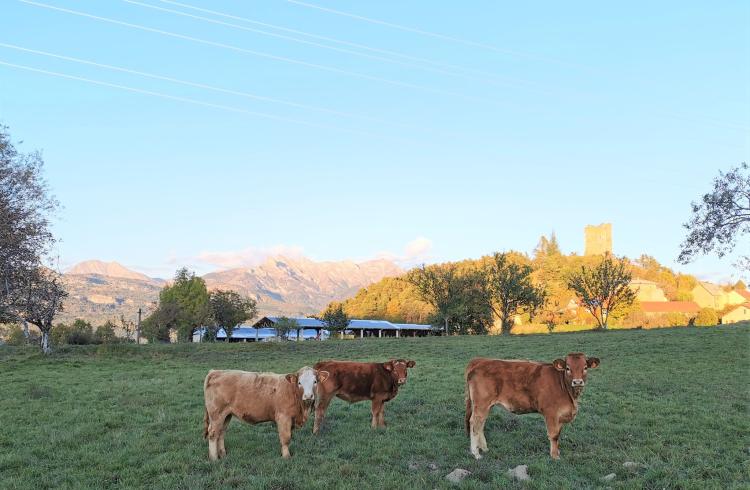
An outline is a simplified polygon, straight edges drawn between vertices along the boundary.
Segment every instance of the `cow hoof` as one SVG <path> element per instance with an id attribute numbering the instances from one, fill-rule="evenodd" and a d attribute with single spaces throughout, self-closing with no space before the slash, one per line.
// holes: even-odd
<path id="1" fill-rule="evenodd" d="M 472 454 L 477 460 L 482 459 L 482 455 L 481 455 L 478 450 L 477 452 L 472 452 Z"/>

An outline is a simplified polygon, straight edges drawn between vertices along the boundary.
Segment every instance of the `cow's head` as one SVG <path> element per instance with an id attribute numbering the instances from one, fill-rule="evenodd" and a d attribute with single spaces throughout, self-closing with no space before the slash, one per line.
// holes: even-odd
<path id="1" fill-rule="evenodd" d="M 408 374 L 407 369 L 415 366 L 415 361 L 402 359 L 392 359 L 382 364 L 384 369 L 389 372 L 394 380 L 398 385 L 402 385 L 406 382 Z"/>
<path id="2" fill-rule="evenodd" d="M 571 387 L 575 396 L 579 396 L 585 385 L 587 374 L 589 368 L 595 368 L 599 366 L 600 362 L 599 358 L 593 357 L 588 358 L 582 353 L 569 353 L 565 359 L 555 359 L 552 364 L 555 369 L 564 373 L 564 381 L 566 385 Z"/>
<path id="3" fill-rule="evenodd" d="M 311 402 L 315 400 L 315 389 L 318 382 L 323 382 L 328 378 L 329 374 L 327 371 L 317 371 L 310 367 L 305 366 L 296 373 L 288 374 L 286 376 L 286 380 L 294 385 L 297 385 L 297 389 L 301 392 L 301 397 L 304 402 Z"/>

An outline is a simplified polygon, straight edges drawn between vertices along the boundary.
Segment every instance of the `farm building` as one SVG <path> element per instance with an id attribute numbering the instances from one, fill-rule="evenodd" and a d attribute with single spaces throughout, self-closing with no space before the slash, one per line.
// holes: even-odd
<path id="1" fill-rule="evenodd" d="M 636 294 L 637 300 L 643 302 L 664 302 L 668 301 L 664 291 L 660 288 L 656 282 L 644 279 L 636 278 L 630 282 L 629 286 Z"/>
<path id="2" fill-rule="evenodd" d="M 346 332 L 360 338 L 369 337 L 398 337 L 407 336 L 412 337 L 425 336 L 434 332 L 432 325 L 418 324 L 396 324 L 382 320 L 371 320 L 351 319 Z M 245 325 L 235 328 L 229 342 L 246 342 L 267 341 L 278 337 L 275 326 L 281 317 L 267 316 L 262 318 L 252 325 Z M 293 317 L 301 329 L 290 331 L 287 336 L 290 340 L 308 340 L 312 339 L 321 340 L 331 337 L 324 323 L 314 318 L 298 317 Z M 194 331 L 193 342 L 200 342 L 205 332 L 204 327 Z M 217 336 L 217 341 L 226 341 L 227 337 L 224 329 L 219 329 Z"/>
<path id="3" fill-rule="evenodd" d="M 718 311 L 730 306 L 743 304 L 749 300 L 739 291 L 735 290 L 729 291 L 725 291 L 718 285 L 706 282 L 699 282 L 692 291 L 693 299 L 701 308 L 705 307 L 709 307 Z"/>

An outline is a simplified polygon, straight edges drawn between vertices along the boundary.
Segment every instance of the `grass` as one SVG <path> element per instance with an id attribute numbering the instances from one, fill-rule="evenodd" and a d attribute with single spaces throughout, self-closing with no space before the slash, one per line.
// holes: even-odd
<path id="1" fill-rule="evenodd" d="M 534 488 L 592 488 L 605 486 L 599 478 L 614 471 L 618 478 L 607 485 L 616 488 L 748 488 L 750 439 L 750 330 L 746 327 L 727 327 L 568 333 L 557 335 L 380 339 L 295 343 L 61 347 L 48 359 L 29 348 L 0 347 L 1 396 L 0 408 L 0 487 L 14 489 L 73 488 L 251 488 L 285 489 L 320 488 L 450 488 L 443 476 L 459 466 L 473 472 L 461 488 L 529 487 Z M 292 437 L 292 460 L 282 461 L 274 425 L 249 426 L 233 420 L 226 437 L 227 459 L 213 464 L 207 461 L 207 444 L 202 438 L 202 380 L 210 367 L 289 372 L 326 358 L 381 360 L 403 356 L 417 361 L 407 384 L 385 410 L 389 428 L 375 431 L 369 428 L 369 405 L 333 401 L 321 436 L 311 435 L 311 421 Z M 601 358 L 602 366 L 590 374 L 577 419 L 562 430 L 560 462 L 550 461 L 543 419 L 537 415 L 514 416 L 495 408 L 486 429 L 490 452 L 479 462 L 471 457 L 463 427 L 463 370 L 468 360 L 476 356 L 549 360 L 579 350 Z M 506 470 L 527 463 L 532 482 L 523 484 L 509 481 Z M 622 467 L 625 461 L 641 462 L 646 467 L 633 472 Z M 428 470 L 427 463 L 437 464 L 438 471 Z"/>

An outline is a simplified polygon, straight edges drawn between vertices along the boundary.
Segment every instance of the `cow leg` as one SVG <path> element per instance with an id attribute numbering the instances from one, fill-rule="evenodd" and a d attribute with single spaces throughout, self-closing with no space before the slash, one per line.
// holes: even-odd
<path id="1" fill-rule="evenodd" d="M 222 457 L 219 450 L 219 443 L 220 439 L 223 439 L 224 425 L 225 416 L 220 416 L 218 417 L 209 417 L 209 424 L 207 434 L 209 449 L 209 458 L 211 461 L 215 461 Z"/>
<path id="2" fill-rule="evenodd" d="M 328 406 L 334 395 L 325 395 L 320 395 L 316 398 L 315 407 L 315 416 L 313 430 L 313 434 L 318 434 L 319 431 Z"/>
<path id="3" fill-rule="evenodd" d="M 386 427 L 386 424 L 384 416 L 385 408 L 385 403 L 383 403 L 380 410 L 379 415 L 379 422 L 381 427 Z"/>
<path id="4" fill-rule="evenodd" d="M 224 421 L 222 430 L 219 436 L 218 443 L 218 452 L 219 458 L 224 458 L 226 455 L 226 451 L 224 441 L 226 430 L 231 420 L 232 416 L 231 414 L 228 414 Z"/>
<path id="5" fill-rule="evenodd" d="M 385 427 L 385 423 L 383 413 L 383 400 L 373 399 L 372 402 L 372 406 L 371 410 L 372 414 L 371 427 L 374 429 L 381 426 L 382 421 L 382 427 Z"/>
<path id="6" fill-rule="evenodd" d="M 477 459 L 481 459 L 480 449 L 483 451 L 487 451 L 487 445 L 484 433 L 484 427 L 491 405 L 478 403 L 474 402 L 472 412 L 470 419 L 470 450 L 473 456 Z"/>
<path id="7" fill-rule="evenodd" d="M 281 416 L 276 421 L 277 428 L 280 440 L 282 457 L 285 459 L 289 459 L 291 457 L 289 449 L 289 445 L 291 440 L 293 422 L 291 417 L 285 416 Z"/>
<path id="8" fill-rule="evenodd" d="M 562 427 L 562 423 L 555 417 L 545 417 L 545 420 L 547 428 L 548 436 L 550 443 L 550 455 L 552 459 L 558 460 L 560 456 L 558 442 Z"/>

